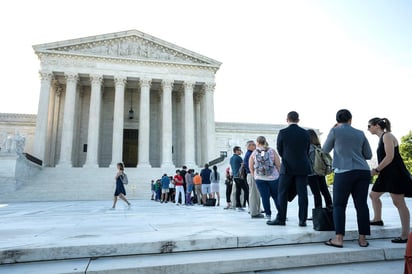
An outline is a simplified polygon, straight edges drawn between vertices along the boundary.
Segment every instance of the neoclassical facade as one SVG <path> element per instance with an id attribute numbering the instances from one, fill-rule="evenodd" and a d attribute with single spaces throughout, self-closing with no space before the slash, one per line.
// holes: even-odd
<path id="1" fill-rule="evenodd" d="M 215 74 L 222 63 L 135 30 L 32 46 L 40 61 L 41 85 L 33 152 L 34 156 L 42 160 L 44 166 L 57 167 L 110 167 L 121 161 L 130 167 L 171 167 L 184 165 L 198 166 L 219 156 L 219 152 L 215 145 L 214 99 Z"/>

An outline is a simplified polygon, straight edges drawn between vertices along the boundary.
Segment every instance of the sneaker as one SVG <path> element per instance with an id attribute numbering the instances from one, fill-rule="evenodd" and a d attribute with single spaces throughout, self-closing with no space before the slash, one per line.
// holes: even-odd
<path id="1" fill-rule="evenodd" d="M 271 220 L 271 215 L 267 215 L 266 213 L 265 218 L 266 219 Z"/>
<path id="2" fill-rule="evenodd" d="M 240 207 L 239 207 L 235 209 L 239 212 L 241 212 L 245 211 L 245 209 Z"/>

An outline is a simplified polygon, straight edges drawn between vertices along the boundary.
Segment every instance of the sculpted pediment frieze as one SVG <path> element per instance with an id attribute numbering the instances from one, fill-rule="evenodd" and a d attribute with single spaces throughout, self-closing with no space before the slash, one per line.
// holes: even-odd
<path id="1" fill-rule="evenodd" d="M 183 51 L 180 51 L 141 37 L 135 35 L 132 36 L 94 41 L 66 45 L 55 47 L 47 48 L 46 52 L 62 52 L 76 54 L 104 57 L 108 57 L 123 58 L 141 60 L 151 60 L 168 62 L 187 63 L 185 64 L 216 65 L 207 60 L 188 54 Z"/>

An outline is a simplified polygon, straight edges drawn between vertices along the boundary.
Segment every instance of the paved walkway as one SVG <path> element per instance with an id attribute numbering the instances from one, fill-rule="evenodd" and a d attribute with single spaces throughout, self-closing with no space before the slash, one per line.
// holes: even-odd
<path id="1" fill-rule="evenodd" d="M 202 250 L 225 248 L 267 246 L 280 244 L 317 243 L 320 249 L 329 249 L 322 242 L 334 236 L 334 232 L 322 232 L 314 231 L 309 221 L 307 227 L 299 227 L 297 217 L 297 198 L 288 207 L 288 221 L 285 227 L 268 226 L 265 219 L 251 219 L 247 211 L 223 210 L 223 206 L 217 207 L 189 206 L 178 206 L 172 203 L 163 204 L 149 200 L 131 200 L 132 205 L 130 209 L 120 200 L 116 210 L 110 210 L 112 201 L 35 202 L 0 204 L 0 263 L 40 261 L 44 260 L 85 258 L 93 255 L 97 257 L 106 256 L 136 254 L 136 243 L 139 247 L 138 254 L 153 254 L 183 251 Z M 400 222 L 396 208 L 393 206 L 389 196 L 385 195 L 383 199 L 383 211 L 384 227 L 372 227 L 371 238 L 387 239 L 387 246 L 393 246 L 389 239 L 400 234 Z M 346 244 L 357 237 L 356 215 L 351 201 L 347 210 Z M 384 266 L 379 266 L 381 273 L 396 273 L 403 265 L 403 261 L 392 261 L 386 272 Z M 408 206 L 412 207 L 412 199 L 407 199 Z M 353 272 L 341 272 L 345 266 L 340 266 L 340 273 L 355 273 Z M 0 273 L 6 269 L 4 264 L 0 269 Z M 310 196 L 310 209 L 314 200 Z M 295 273 L 286 271 L 277 273 Z"/>

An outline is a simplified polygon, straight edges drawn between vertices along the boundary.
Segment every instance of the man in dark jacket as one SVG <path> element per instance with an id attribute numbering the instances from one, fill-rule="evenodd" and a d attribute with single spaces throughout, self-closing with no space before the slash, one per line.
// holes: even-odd
<path id="1" fill-rule="evenodd" d="M 280 171 L 278 195 L 279 205 L 279 211 L 276 219 L 266 223 L 269 225 L 285 225 L 286 221 L 288 194 L 291 188 L 294 189 L 296 186 L 296 191 L 298 196 L 299 214 L 299 226 L 306 226 L 308 204 L 307 183 L 308 185 L 307 177 L 311 172 L 310 162 L 308 156 L 310 145 L 310 137 L 307 131 L 297 125 L 299 121 L 299 116 L 297 112 L 291 110 L 287 116 L 288 127 L 279 131 L 277 139 L 277 149 L 282 161 Z"/>
<path id="2" fill-rule="evenodd" d="M 236 207 L 238 211 L 244 211 L 244 207 L 246 206 L 246 201 L 248 204 L 249 193 L 247 183 L 245 179 L 240 177 L 239 171 L 243 161 L 241 157 L 242 151 L 240 147 L 236 145 L 233 149 L 233 154 L 230 160 L 230 164 L 236 188 Z M 242 189 L 244 193 L 244 198 L 243 208 L 240 199 L 241 193 Z"/>

